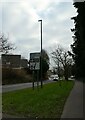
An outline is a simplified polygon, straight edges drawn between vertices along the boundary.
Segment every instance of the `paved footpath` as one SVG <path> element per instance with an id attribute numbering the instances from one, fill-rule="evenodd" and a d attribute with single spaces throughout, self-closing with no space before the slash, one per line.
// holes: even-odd
<path id="1" fill-rule="evenodd" d="M 2 113 L 0 111 L 0 120 L 2 119 Z"/>
<path id="2" fill-rule="evenodd" d="M 84 118 L 83 111 L 83 82 L 77 81 L 75 81 L 75 84 L 66 102 L 64 108 L 61 118 Z"/>

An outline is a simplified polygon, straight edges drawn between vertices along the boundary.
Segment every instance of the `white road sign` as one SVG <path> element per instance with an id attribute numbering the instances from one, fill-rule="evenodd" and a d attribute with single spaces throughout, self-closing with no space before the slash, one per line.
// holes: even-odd
<path id="1" fill-rule="evenodd" d="M 40 53 L 39 52 L 37 53 L 30 53 L 30 70 L 39 70 L 40 68 Z"/>
<path id="2" fill-rule="evenodd" d="M 40 57 L 40 53 L 30 53 L 30 60 L 37 60 L 38 59 L 39 61 Z"/>
<path id="3" fill-rule="evenodd" d="M 30 70 L 39 70 L 40 68 L 40 62 L 30 62 Z"/>

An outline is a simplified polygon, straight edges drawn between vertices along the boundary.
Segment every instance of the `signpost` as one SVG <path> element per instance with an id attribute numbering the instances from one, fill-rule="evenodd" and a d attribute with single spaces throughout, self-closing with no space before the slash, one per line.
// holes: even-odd
<path id="1" fill-rule="evenodd" d="M 36 69 L 37 73 L 37 89 L 39 85 L 39 79 L 38 81 L 39 77 L 39 73 L 38 75 L 40 68 L 40 53 L 38 52 L 34 53 L 30 53 L 30 70 L 32 70 L 33 74 L 33 91 L 34 89 L 34 72 Z"/>
<path id="2" fill-rule="evenodd" d="M 30 70 L 40 70 L 40 53 L 30 53 Z"/>
<path id="3" fill-rule="evenodd" d="M 41 54 L 40 61 L 40 65 L 41 71 L 40 69 L 41 74 L 40 72 L 41 76 L 41 89 L 43 87 L 42 74 L 42 20 L 38 20 L 39 23 L 40 21 L 41 27 L 41 32 L 40 30 L 41 34 Z"/>
<path id="4" fill-rule="evenodd" d="M 40 70 L 41 82 L 41 89 L 43 87 L 42 74 L 42 20 L 39 20 L 37 21 L 41 23 L 41 52 L 39 53 L 30 53 L 30 70 Z"/>

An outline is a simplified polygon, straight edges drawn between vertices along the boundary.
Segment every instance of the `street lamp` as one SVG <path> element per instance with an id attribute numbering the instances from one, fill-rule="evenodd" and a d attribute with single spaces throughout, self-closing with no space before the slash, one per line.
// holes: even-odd
<path id="1" fill-rule="evenodd" d="M 42 20 L 39 20 L 37 21 L 41 23 L 41 51 L 40 62 L 40 66 L 41 70 L 40 70 L 41 82 L 41 89 L 43 85 L 42 76 Z"/>

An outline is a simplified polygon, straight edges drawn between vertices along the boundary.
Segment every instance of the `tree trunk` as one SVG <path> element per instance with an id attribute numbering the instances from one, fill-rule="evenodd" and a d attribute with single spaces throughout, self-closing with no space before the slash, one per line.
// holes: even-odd
<path id="1" fill-rule="evenodd" d="M 65 80 L 68 80 L 68 67 L 66 65 L 64 68 L 64 74 Z"/>

